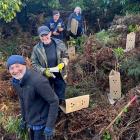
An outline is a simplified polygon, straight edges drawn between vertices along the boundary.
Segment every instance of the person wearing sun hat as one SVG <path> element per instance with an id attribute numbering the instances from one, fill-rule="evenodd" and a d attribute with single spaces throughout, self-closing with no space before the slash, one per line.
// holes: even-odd
<path id="1" fill-rule="evenodd" d="M 20 123 L 20 128 L 24 130 L 26 127 L 30 129 L 30 139 L 33 140 L 51 140 L 53 139 L 54 131 L 55 124 L 58 112 L 58 107 L 59 105 L 58 98 L 50 86 L 48 79 L 43 76 L 37 72 L 26 67 L 26 65 L 24 57 L 20 55 L 11 55 L 7 60 L 7 68 L 12 77 L 12 84 L 19 98 L 21 109 L 21 113 L 22 119 Z"/>

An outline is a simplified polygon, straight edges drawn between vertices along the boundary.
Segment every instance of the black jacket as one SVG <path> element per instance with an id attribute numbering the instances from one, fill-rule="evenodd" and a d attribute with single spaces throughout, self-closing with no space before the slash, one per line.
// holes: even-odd
<path id="1" fill-rule="evenodd" d="M 46 127 L 53 128 L 54 128 L 55 122 L 57 117 L 59 102 L 58 103 L 58 98 L 50 86 L 48 81 L 47 78 L 36 72 L 32 70 L 27 69 L 25 74 L 21 81 L 14 79 L 12 80 L 13 85 L 16 90 L 19 97 L 23 119 L 24 120 L 25 120 L 27 124 L 34 125 L 42 125 L 46 124 Z"/>

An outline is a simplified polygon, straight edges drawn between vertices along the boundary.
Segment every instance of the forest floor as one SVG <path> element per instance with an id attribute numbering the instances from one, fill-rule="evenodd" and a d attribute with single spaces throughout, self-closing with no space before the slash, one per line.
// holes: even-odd
<path id="1" fill-rule="evenodd" d="M 105 135 L 110 135 L 111 139 L 114 140 L 128 140 L 131 136 L 131 140 L 135 140 L 139 138 L 140 138 L 140 101 L 136 100 L 128 109 L 128 110 L 124 112 L 120 118 L 111 126 L 109 130 L 105 130 L 105 129 L 110 123 L 119 113 L 130 100 L 136 95 L 140 96 L 140 85 L 138 85 L 138 86 L 132 89 L 124 96 L 113 105 L 110 105 L 108 101 L 107 96 L 102 93 L 99 93 L 93 96 L 91 96 L 92 100 L 95 101 L 95 105 L 89 108 L 67 114 L 61 113 L 58 120 L 57 119 L 56 128 L 56 135 L 55 139 L 58 140 L 64 139 L 64 137 L 68 139 L 69 140 L 82 140 L 80 139 L 86 140 L 103 139 L 104 139 Z M 19 106 L 18 102 L 17 97 L 14 97 L 10 98 L 7 96 L 0 98 L 0 110 L 2 114 L 2 112 L 7 116 L 15 116 L 19 115 Z M 15 134 L 8 134 L 1 126 L 0 128 L 0 138 L 4 140 L 15 140 L 16 138 Z M 9 83 L 4 83 L 3 88 L 4 86 L 6 90 L 10 87 L 6 85 Z M 100 137 L 97 137 L 98 135 L 102 130 L 103 132 Z M 105 134 L 105 132 L 107 132 L 110 134 Z"/>

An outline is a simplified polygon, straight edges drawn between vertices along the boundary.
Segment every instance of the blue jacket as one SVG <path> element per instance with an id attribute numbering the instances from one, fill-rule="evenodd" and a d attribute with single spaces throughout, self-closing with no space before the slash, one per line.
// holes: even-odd
<path id="1" fill-rule="evenodd" d="M 71 21 L 73 18 L 77 20 L 78 22 L 78 28 L 82 31 L 84 27 L 83 18 L 81 14 L 77 15 L 75 14 L 77 13 L 74 13 L 70 14 L 70 15 L 68 19 L 67 30 L 70 31 L 71 27 Z"/>
<path id="2" fill-rule="evenodd" d="M 37 126 L 44 125 L 49 128 L 54 128 L 56 119 L 57 117 L 59 102 L 58 103 L 58 98 L 50 86 L 48 81 L 47 78 L 36 72 L 32 70 L 27 69 L 25 74 L 21 81 L 14 79 L 13 78 L 12 83 L 18 95 L 20 101 L 22 116 L 24 121 L 29 125 Z"/>
<path id="3" fill-rule="evenodd" d="M 64 29 L 65 29 L 64 23 L 62 19 L 59 18 L 57 22 L 55 22 L 53 18 L 49 20 L 51 21 L 47 22 L 46 20 L 45 24 L 48 28 L 49 26 L 49 28 L 53 33 L 55 31 L 59 33 L 59 35 L 53 35 L 52 33 L 52 37 L 62 40 L 63 40 L 63 34 L 64 30 L 60 32 L 58 29 L 60 27 Z"/>

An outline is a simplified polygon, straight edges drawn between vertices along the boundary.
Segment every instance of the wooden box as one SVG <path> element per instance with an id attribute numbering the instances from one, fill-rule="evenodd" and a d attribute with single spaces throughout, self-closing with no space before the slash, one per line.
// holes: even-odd
<path id="1" fill-rule="evenodd" d="M 74 45 L 73 47 L 69 47 L 68 50 L 69 61 L 70 60 L 74 60 L 76 57 L 76 53 Z"/>
<path id="2" fill-rule="evenodd" d="M 72 34 L 77 35 L 78 25 L 78 21 L 74 18 L 72 18 L 71 23 L 71 33 L 74 33 Z"/>
<path id="3" fill-rule="evenodd" d="M 128 34 L 127 35 L 126 48 L 125 52 L 132 50 L 135 46 L 135 40 L 136 34 L 133 32 L 132 32 Z"/>
<path id="4" fill-rule="evenodd" d="M 67 113 L 65 114 L 80 110 L 84 108 L 87 108 L 89 105 L 89 95 L 82 95 L 84 96 L 73 97 L 75 98 L 70 98 L 65 100 L 65 105 L 60 105 L 61 110 L 65 113 Z"/>
<path id="5" fill-rule="evenodd" d="M 117 99 L 121 98 L 121 86 L 120 73 L 114 70 L 111 70 L 110 75 L 109 73 L 109 78 L 110 92 L 110 97 L 113 99 Z"/>

